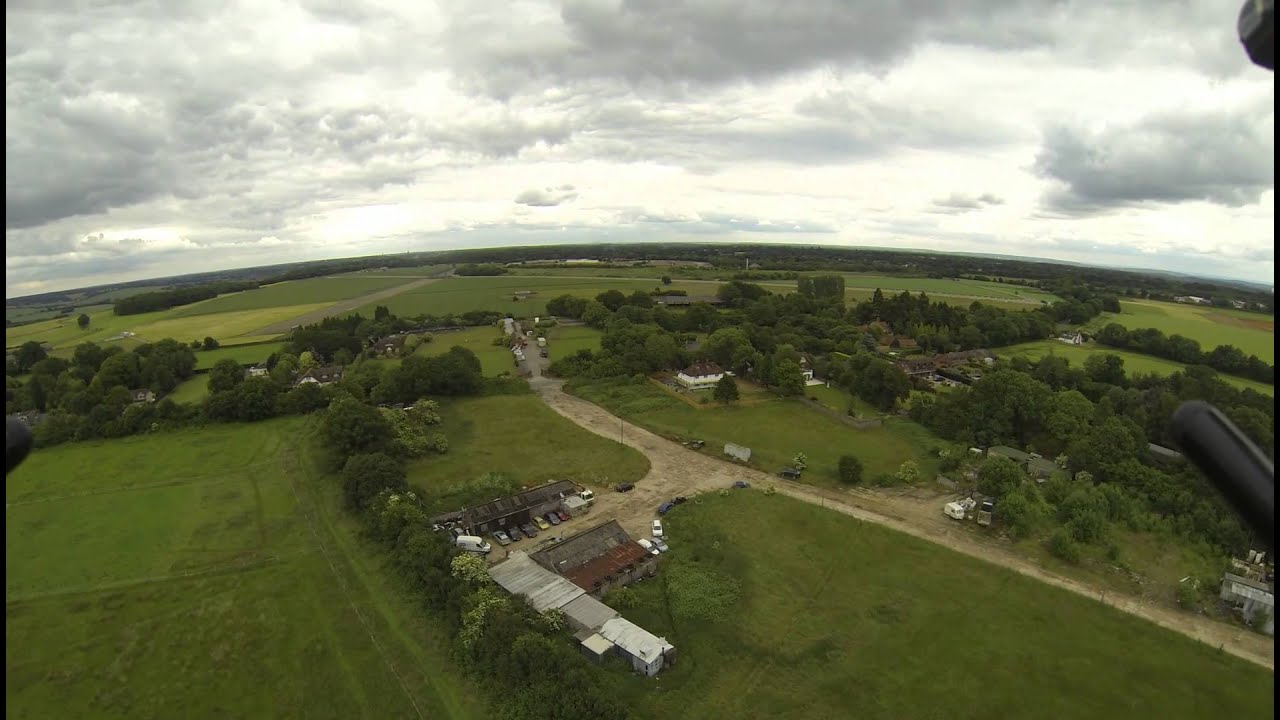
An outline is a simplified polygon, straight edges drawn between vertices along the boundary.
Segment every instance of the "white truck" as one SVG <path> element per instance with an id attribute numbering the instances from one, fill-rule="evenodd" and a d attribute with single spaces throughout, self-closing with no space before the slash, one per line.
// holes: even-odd
<path id="1" fill-rule="evenodd" d="M 547 341 L 545 337 L 537 337 L 537 343 L 538 347 L 543 348 L 547 347 Z"/>
<path id="2" fill-rule="evenodd" d="M 456 539 L 456 544 L 459 549 L 480 554 L 488 554 L 491 550 L 491 545 L 480 537 L 468 535 L 461 535 Z"/>
<path id="3" fill-rule="evenodd" d="M 966 519 L 967 515 L 976 505 L 976 501 L 972 498 L 965 498 L 964 500 L 947 503 L 944 507 L 944 514 L 954 519 L 961 520 Z"/>

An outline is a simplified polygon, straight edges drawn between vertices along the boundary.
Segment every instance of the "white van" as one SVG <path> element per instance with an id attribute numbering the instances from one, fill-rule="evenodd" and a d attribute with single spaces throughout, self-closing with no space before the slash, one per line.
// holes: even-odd
<path id="1" fill-rule="evenodd" d="M 461 550 L 483 554 L 488 554 L 491 550 L 491 545 L 478 536 L 461 535 L 456 539 L 456 544 Z"/>

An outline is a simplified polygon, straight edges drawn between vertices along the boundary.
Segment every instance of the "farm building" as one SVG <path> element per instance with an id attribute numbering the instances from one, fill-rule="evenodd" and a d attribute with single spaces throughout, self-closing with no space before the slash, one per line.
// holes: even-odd
<path id="1" fill-rule="evenodd" d="M 1030 458 L 1025 465 L 1025 469 L 1028 474 L 1039 482 L 1045 482 L 1056 472 L 1061 469 L 1053 462 L 1043 458 Z"/>
<path id="2" fill-rule="evenodd" d="M 559 509 L 563 498 L 576 493 L 577 487 L 570 481 L 556 481 L 481 505 L 462 510 L 462 523 L 472 534 L 486 534 L 495 530 L 528 522 L 535 516 Z"/>
<path id="3" fill-rule="evenodd" d="M 616 520 L 610 520 L 564 539 L 531 555 L 531 559 L 590 593 L 598 595 L 614 587 L 620 587 L 655 573 L 653 558 L 647 551 L 631 538 Z"/>
<path id="4" fill-rule="evenodd" d="M 909 376 L 931 375 L 936 367 L 933 358 L 913 357 L 897 361 L 895 365 L 906 374 Z"/>
<path id="5" fill-rule="evenodd" d="M 317 367 L 307 371 L 300 376 L 294 385 L 311 384 L 327 385 L 341 380 L 344 370 L 342 366 Z"/>
<path id="6" fill-rule="evenodd" d="M 605 639 L 598 633 L 586 633 L 584 638 L 579 638 L 581 647 L 584 654 L 594 662 L 599 663 L 609 654 L 615 651 L 615 647 L 613 643 Z"/>
<path id="7" fill-rule="evenodd" d="M 654 298 L 656 304 L 662 306 L 674 307 L 679 306 L 688 306 L 699 303 L 703 303 L 715 306 L 724 302 L 715 296 L 692 296 L 670 295 L 663 295 Z"/>
<path id="8" fill-rule="evenodd" d="M 1262 631 L 1268 635 L 1274 635 L 1274 595 L 1272 587 L 1264 583 L 1231 573 L 1224 573 L 1220 598 L 1236 607 L 1247 621 L 1251 623 L 1259 622 L 1263 623 Z"/>
<path id="9" fill-rule="evenodd" d="M 245 370 L 245 378 L 258 377 L 263 377 L 269 375 L 270 369 L 264 364 L 258 364 L 250 367 Z"/>
<path id="10" fill-rule="evenodd" d="M 993 365 L 994 357 L 991 352 L 985 349 L 972 350 L 938 354 L 933 357 L 937 368 L 941 368 L 966 364 L 973 362 L 980 362 L 987 365 Z"/>
<path id="11" fill-rule="evenodd" d="M 1016 463 L 1021 466 L 1031 459 L 1031 454 L 1006 446 L 993 446 L 987 450 L 987 456 L 1001 456 L 1012 460 Z"/>
<path id="12" fill-rule="evenodd" d="M 724 371 L 714 362 L 704 361 L 695 363 L 677 374 L 676 381 L 684 387 L 691 390 L 708 389 L 713 388 L 720 379 L 724 377 Z"/>
<path id="13" fill-rule="evenodd" d="M 139 388 L 137 389 L 130 390 L 131 401 L 134 403 L 150 403 L 156 401 L 156 396 L 154 392 L 146 388 Z"/>
<path id="14" fill-rule="evenodd" d="M 1072 345 L 1082 345 L 1084 342 L 1084 338 L 1081 333 L 1072 331 L 1063 333 L 1056 338 L 1061 342 Z"/>
<path id="15" fill-rule="evenodd" d="M 664 660 L 674 660 L 675 648 L 664 638 L 656 636 L 624 618 L 618 617 L 604 623 L 598 634 L 605 640 L 613 644 L 619 653 L 631 661 L 633 669 L 648 676 L 656 675 L 664 665 Z"/>
<path id="16" fill-rule="evenodd" d="M 1151 453 L 1152 458 L 1159 462 L 1166 463 L 1170 463 L 1175 462 L 1183 457 L 1181 453 L 1175 450 L 1153 443 L 1149 443 L 1148 448 Z"/>
<path id="17" fill-rule="evenodd" d="M 1033 454 L 1027 453 L 1008 446 L 993 446 L 987 450 L 987 457 L 1000 456 L 1011 459 L 1029 475 L 1039 482 L 1045 482 L 1055 473 L 1060 471 L 1057 465 L 1053 462 Z"/>
<path id="18" fill-rule="evenodd" d="M 378 356 L 386 357 L 399 355 L 404 346 L 406 337 L 403 335 L 392 335 L 378 341 L 372 345 L 370 349 Z"/>

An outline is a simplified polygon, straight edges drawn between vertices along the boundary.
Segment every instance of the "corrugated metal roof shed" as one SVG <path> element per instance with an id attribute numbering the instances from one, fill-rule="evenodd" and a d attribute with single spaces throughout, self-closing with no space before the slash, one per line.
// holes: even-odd
<path id="1" fill-rule="evenodd" d="M 648 552 L 635 541 L 628 540 L 625 544 L 612 547 L 599 556 L 564 573 L 565 577 L 575 584 L 589 591 L 595 591 L 597 583 L 601 583 L 633 568 L 648 557 Z"/>
<path id="2" fill-rule="evenodd" d="M 613 649 L 614 644 L 602 636 L 598 633 L 593 633 L 581 642 L 581 645 L 586 648 L 594 655 L 601 658 Z"/>
<path id="3" fill-rule="evenodd" d="M 675 649 L 665 639 L 654 635 L 624 618 L 609 619 L 601 628 L 599 634 L 605 639 L 647 664 L 651 663 L 668 650 Z"/>
<path id="4" fill-rule="evenodd" d="M 524 551 L 515 551 L 509 554 L 507 560 L 490 568 L 488 572 L 495 582 L 512 594 L 517 594 L 526 597 L 534 609 L 539 612 L 549 609 L 559 609 L 586 593 L 583 589 L 533 562 Z"/>
<path id="5" fill-rule="evenodd" d="M 573 493 L 576 489 L 573 483 L 568 481 L 557 481 L 471 508 L 465 511 L 465 516 L 469 525 L 479 525 L 508 515 L 559 497 Z"/>
<path id="6" fill-rule="evenodd" d="M 560 608 L 565 615 L 571 626 L 579 630 L 597 630 L 610 620 L 619 617 L 618 612 L 588 594 L 583 594 Z"/>
<path id="7" fill-rule="evenodd" d="M 531 557 L 541 565 L 562 574 L 589 562 L 614 548 L 631 542 L 631 538 L 616 520 L 609 520 L 567 537 L 560 542 L 533 553 Z"/>
<path id="8" fill-rule="evenodd" d="M 1031 459 L 1030 454 L 1008 446 L 1001 446 L 999 445 L 990 447 L 987 452 L 988 456 L 995 455 L 1006 457 L 1020 463 L 1024 463 Z"/>

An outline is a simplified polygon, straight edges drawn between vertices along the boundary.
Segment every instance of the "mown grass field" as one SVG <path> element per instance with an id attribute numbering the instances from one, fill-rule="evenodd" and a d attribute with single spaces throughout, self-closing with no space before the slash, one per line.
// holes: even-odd
<path id="1" fill-rule="evenodd" d="M 182 382 L 170 393 L 164 397 L 176 403 L 198 404 L 203 402 L 208 394 L 209 373 L 200 373 Z"/>
<path id="2" fill-rule="evenodd" d="M 1255 355 L 1269 363 L 1274 363 L 1274 320 L 1272 316 L 1235 310 L 1183 304 L 1151 301 L 1121 301 L 1121 313 L 1104 313 L 1089 324 L 1089 328 L 1098 329 L 1110 323 L 1117 323 L 1129 329 L 1150 328 L 1158 329 L 1166 335 L 1178 334 L 1198 341 L 1204 351 L 1208 351 L 1219 345 L 1233 344 L 1249 355 Z"/>
<path id="3" fill-rule="evenodd" d="M 326 276 L 301 280 L 281 282 L 245 291 L 223 295 L 213 299 L 175 309 L 175 317 L 184 317 L 251 310 L 332 303 L 384 290 L 410 282 L 406 279 L 370 276 Z"/>
<path id="4" fill-rule="evenodd" d="M 449 439 L 449 451 L 443 455 L 432 455 L 410 465 L 409 481 L 437 497 L 447 497 L 451 486 L 477 478 L 489 471 L 502 472 L 522 484 L 532 486 L 552 480 L 570 479 L 588 485 L 605 486 L 619 482 L 640 480 L 649 470 L 649 461 L 638 451 L 585 430 L 547 407 L 537 396 L 526 394 L 441 400 L 442 430 Z"/>
<path id="5" fill-rule="evenodd" d="M 1184 370 L 1186 366 L 1180 363 L 1137 353 L 1129 352 L 1092 343 L 1080 346 L 1070 345 L 1054 340 L 1044 340 L 995 349 L 996 354 L 1006 357 L 1020 356 L 1035 360 L 1051 354 L 1067 358 L 1073 366 L 1082 367 L 1086 359 L 1093 354 L 1113 354 L 1122 357 L 1127 374 L 1145 373 L 1167 375 Z M 1224 381 L 1241 389 L 1248 388 L 1267 395 L 1274 395 L 1274 387 L 1259 382 L 1224 374 L 1218 374 Z"/>
<path id="6" fill-rule="evenodd" d="M 752 448 L 751 466 L 773 473 L 789 465 L 796 453 L 803 452 L 808 456 L 808 467 L 802 478 L 805 482 L 828 485 L 837 483 L 836 468 L 840 455 L 857 455 L 864 464 L 864 477 L 867 482 L 880 473 L 894 474 L 905 460 L 914 460 L 919 466 L 922 479 L 934 478 L 937 462 L 929 450 L 943 443 L 918 424 L 895 418 L 878 428 L 857 429 L 837 421 L 794 400 L 775 398 L 722 406 L 713 401 L 694 407 L 652 383 L 635 384 L 618 380 L 574 381 L 565 388 L 578 395 L 663 436 L 705 440 L 707 451 L 718 455 L 728 441 Z"/>
<path id="7" fill-rule="evenodd" d="M 377 305 L 385 305 L 398 316 L 409 317 L 422 314 L 440 315 L 461 313 L 472 310 L 489 310 L 512 314 L 517 317 L 533 317 L 546 314 L 546 302 L 556 296 L 567 294 L 592 299 L 601 293 L 614 288 L 628 295 L 636 290 L 649 291 L 662 286 L 656 281 L 609 279 L 518 276 L 496 276 L 492 277 L 456 277 L 446 278 L 357 309 L 362 314 L 370 317 Z M 698 285 L 674 283 L 668 289 L 684 289 L 692 295 L 715 294 L 715 284 Z M 537 293 L 524 300 L 515 301 L 512 294 L 519 290 L 529 290 Z"/>
<path id="8" fill-rule="evenodd" d="M 908 291 L 914 294 L 921 292 L 971 296 L 1001 300 L 1031 301 L 1038 304 L 1040 300 L 1052 301 L 1059 299 L 1052 294 L 1036 288 L 1013 284 L 961 279 L 908 277 L 861 274 L 845 274 L 846 289 L 873 291 L 878 288 L 886 293 Z"/>
<path id="9" fill-rule="evenodd" d="M 336 481 L 317 470 L 309 451 L 314 420 L 293 418 L 246 425 L 230 425 L 38 450 L 6 482 L 6 709 L 9 717 L 192 717 L 482 717 L 474 691 L 453 671 L 439 631 L 377 571 L 360 545 L 355 528 L 341 515 Z"/>
<path id="10" fill-rule="evenodd" d="M 286 344 L 282 342 L 260 344 L 236 345 L 221 347 L 208 351 L 196 351 L 197 369 L 210 368 L 220 360 L 230 358 L 241 364 L 254 364 L 266 361 L 271 354 L 281 352 Z"/>
<path id="11" fill-rule="evenodd" d="M 496 346 L 492 344 L 493 339 L 502 336 L 501 328 L 496 326 L 482 326 L 459 331 L 433 333 L 432 341 L 419 346 L 416 353 L 431 356 L 443 354 L 455 346 L 465 347 L 475 353 L 481 363 L 483 375 L 493 377 L 505 372 L 515 374 L 516 368 L 513 354 L 506 345 Z"/>
<path id="12" fill-rule="evenodd" d="M 1095 602 L 927 542 L 781 496 L 752 490 L 707 496 L 675 508 L 663 522 L 671 550 L 655 581 L 633 585 L 640 606 L 621 610 L 627 618 L 668 639 L 679 651 L 678 661 L 655 680 L 632 679 L 622 688 L 642 718 L 757 718 L 808 720 L 812 718 L 969 718 L 1272 717 L 1273 674 L 1217 650 Z M 677 594 L 668 581 L 685 572 L 695 592 Z M 737 596 L 720 578 L 728 576 L 741 583 Z M 709 607 L 710 620 L 682 610 Z M 715 600 L 730 599 L 717 611 Z"/>
<path id="13" fill-rule="evenodd" d="M 594 352 L 600 350 L 600 343 L 603 333 L 599 330 L 585 326 L 572 326 L 558 325 L 547 330 L 545 337 L 548 337 L 549 355 L 551 360 L 569 356 L 580 350 L 586 349 Z"/>
<path id="14" fill-rule="evenodd" d="M 86 341 L 101 343 L 117 337 L 124 332 L 131 332 L 140 341 L 152 342 L 167 338 L 188 342 L 210 336 L 223 345 L 253 343 L 274 339 L 274 335 L 263 336 L 251 334 L 266 325 L 295 317 L 312 310 L 326 307 L 328 303 L 311 304 L 189 315 L 178 315 L 184 308 L 116 317 L 110 309 L 92 313 L 90 326 L 83 330 L 78 327 L 74 317 L 40 322 L 6 329 L 6 347 L 13 347 L 31 340 L 50 344 L 54 349 L 69 348 Z"/>

